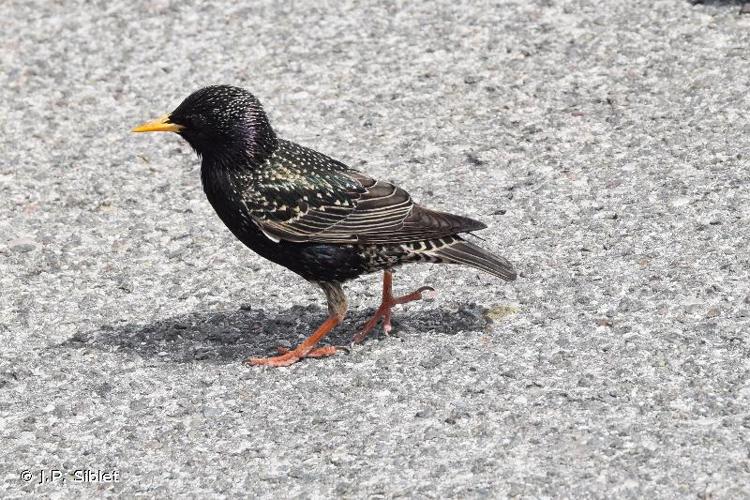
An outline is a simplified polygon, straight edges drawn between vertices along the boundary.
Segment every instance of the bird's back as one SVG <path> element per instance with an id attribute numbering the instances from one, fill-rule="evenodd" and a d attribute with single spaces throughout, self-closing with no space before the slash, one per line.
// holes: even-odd
<path id="1" fill-rule="evenodd" d="M 442 259 L 453 261 L 458 254 L 446 250 L 461 241 L 459 234 L 487 228 L 483 223 L 462 216 L 431 210 L 414 203 L 407 191 L 389 182 L 377 180 L 323 154 L 292 142 L 279 140 L 277 149 L 262 162 L 249 168 L 226 170 L 206 168 L 204 157 L 204 185 L 208 198 L 223 220 L 241 241 L 263 256 L 304 275 L 305 269 L 326 267 L 335 262 L 352 276 L 418 260 L 420 256 L 438 262 Z M 474 257 L 462 255 L 465 261 Z M 305 262 L 309 258 L 320 262 Z"/>

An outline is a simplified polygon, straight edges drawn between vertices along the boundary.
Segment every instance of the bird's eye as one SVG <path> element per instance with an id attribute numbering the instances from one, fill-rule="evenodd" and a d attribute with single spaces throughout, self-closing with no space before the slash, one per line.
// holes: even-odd
<path id="1" fill-rule="evenodd" d="M 184 117 L 180 117 L 180 124 L 186 127 L 187 128 L 193 128 L 193 123 L 192 116 L 182 116 Z"/>
<path id="2" fill-rule="evenodd" d="M 204 116 L 197 114 L 192 114 L 194 115 L 189 115 L 184 118 L 185 126 L 194 130 L 200 130 L 206 128 L 206 120 Z"/>

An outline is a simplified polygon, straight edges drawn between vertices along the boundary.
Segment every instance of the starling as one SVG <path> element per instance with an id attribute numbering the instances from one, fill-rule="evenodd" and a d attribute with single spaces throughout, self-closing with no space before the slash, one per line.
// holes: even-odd
<path id="1" fill-rule="evenodd" d="M 280 354 L 272 357 L 246 359 L 250 365 L 288 366 L 304 358 L 329 356 L 337 352 L 334 346 L 316 347 L 319 342 L 344 319 L 348 304 L 341 284 L 369 272 L 384 271 L 382 302 L 374 315 L 353 338 L 357 344 L 382 320 L 386 335 L 391 329 L 391 309 L 396 305 L 418 300 L 434 289 L 426 286 L 404 296 L 392 295 L 392 271 L 401 264 L 418 262 L 465 264 L 507 280 L 515 280 L 516 274 L 509 262 L 463 239 L 460 235 L 487 228 L 483 223 L 461 216 L 430 210 L 415 203 L 405 190 L 389 182 L 375 179 L 319 152 L 277 137 L 260 103 L 250 92 L 234 86 L 220 85 L 206 87 L 191 94 L 172 113 L 134 128 L 134 132 L 169 131 L 181 135 L 202 159 L 201 178 L 206 196 L 222 221 L 241 242 L 264 258 L 281 265 L 321 287 L 327 298 L 329 317 L 307 339 L 291 350 L 279 348 Z"/>

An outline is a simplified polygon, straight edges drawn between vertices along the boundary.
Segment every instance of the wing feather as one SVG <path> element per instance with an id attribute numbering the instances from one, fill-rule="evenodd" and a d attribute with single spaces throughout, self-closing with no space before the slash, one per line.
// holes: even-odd
<path id="1" fill-rule="evenodd" d="M 485 228 L 484 224 L 464 217 L 430 210 L 415 204 L 407 192 L 391 183 L 371 178 L 321 154 L 283 140 L 276 160 L 269 163 L 268 168 L 283 170 L 265 175 L 278 177 L 283 176 L 286 181 L 283 194 L 278 192 L 279 185 L 268 186 L 274 193 L 263 192 L 262 185 L 251 186 L 258 200 L 247 204 L 252 218 L 266 236 L 275 241 L 284 240 L 294 242 L 379 244 L 393 244 L 422 241 Z M 316 177 L 313 183 L 302 167 L 312 162 L 316 162 Z M 285 200 L 283 208 L 268 202 L 262 200 Z"/>

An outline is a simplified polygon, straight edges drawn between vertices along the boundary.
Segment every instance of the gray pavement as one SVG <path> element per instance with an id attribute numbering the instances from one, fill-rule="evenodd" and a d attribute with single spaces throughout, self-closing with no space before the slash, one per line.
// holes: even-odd
<path id="1" fill-rule="evenodd" d="M 739 15 L 740 2 L 538 0 L 477 2 L 216 2 L 180 1 L 108 2 L 8 0 L 0 20 L 0 445 L 0 497 L 259 498 L 506 498 L 738 498 L 750 496 L 750 256 L 750 121 L 750 15 Z M 396 274 L 397 292 L 431 283 L 439 292 L 436 299 L 396 311 L 396 337 L 377 336 L 352 352 L 276 370 L 248 368 L 240 360 L 298 342 L 323 320 L 326 308 L 320 291 L 242 247 L 221 224 L 201 192 L 198 159 L 178 136 L 129 134 L 130 127 L 172 109 L 185 95 L 209 83 L 230 83 L 251 89 L 265 105 L 278 133 L 403 186 L 427 206 L 472 216 L 489 224 L 482 244 L 513 260 L 521 276 L 511 285 L 467 268 L 407 266 Z M 345 343 L 378 303 L 380 276 L 369 276 L 348 285 L 352 315 L 330 340 Z M 117 472 L 117 481 L 77 475 L 76 470 Z"/>

